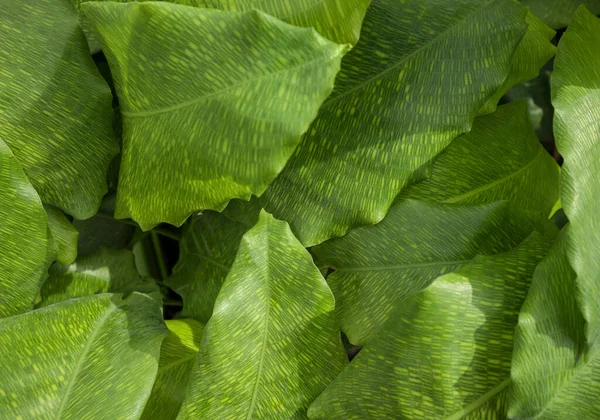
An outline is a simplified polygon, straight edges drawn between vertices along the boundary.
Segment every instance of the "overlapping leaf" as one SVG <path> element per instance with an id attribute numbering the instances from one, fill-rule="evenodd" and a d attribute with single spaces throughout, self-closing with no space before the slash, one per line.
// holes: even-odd
<path id="1" fill-rule="evenodd" d="M 116 214 L 118 218 L 132 217 L 146 230 L 163 221 L 180 226 L 193 211 L 203 209 L 222 210 L 232 198 L 249 199 L 252 193 L 260 194 L 283 167 L 323 101 L 331 91 L 341 58 L 347 47 L 330 42 L 311 29 L 293 27 L 257 11 L 242 13 L 195 8 L 163 3 L 83 3 L 82 8 L 97 32 L 112 69 L 121 107 L 124 135 Z"/>
<path id="2" fill-rule="evenodd" d="M 67 266 L 55 264 L 50 267 L 49 276 L 41 290 L 41 300 L 37 307 L 46 306 L 66 300 L 98 293 L 129 293 L 136 291 L 156 295 L 159 291 L 158 287 L 154 281 L 141 278 L 136 269 L 133 254 L 127 250 L 100 249 L 94 253 L 80 258 L 72 264 Z"/>
<path id="3" fill-rule="evenodd" d="M 103 294 L 64 302 L 24 314 L 0 320 L 0 418 L 107 419 L 139 417 L 150 394 L 158 367 L 160 345 L 166 333 L 159 306 L 155 301 L 144 295 L 135 293 L 126 299 L 117 294 Z"/>
<path id="4" fill-rule="evenodd" d="M 523 101 L 500 106 L 496 112 L 476 118 L 471 132 L 458 138 L 436 159 L 429 178 L 408 188 L 400 195 L 401 199 L 407 198 L 420 199 L 445 203 L 483 203 L 501 200 L 509 200 L 520 207 L 548 215 L 558 199 L 559 181 L 559 167 L 539 143 L 528 118 L 527 104 Z"/>
<path id="5" fill-rule="evenodd" d="M 397 306 L 406 298 L 430 285 L 438 276 L 455 271 L 469 262 L 479 254 L 490 255 L 506 251 L 520 243 L 537 227 L 551 234 L 541 218 L 531 213 L 513 207 L 507 202 L 498 202 L 482 205 L 448 205 L 408 200 L 395 204 L 385 219 L 377 225 L 355 229 L 344 237 L 333 239 L 312 249 L 320 260 L 337 270 L 328 277 L 328 282 L 336 298 L 336 311 L 339 323 L 352 344 L 364 345 L 374 336 Z"/>
<path id="6" fill-rule="evenodd" d="M 594 14 L 600 13 L 600 0 L 519 0 L 525 5 L 529 7 L 532 13 L 536 15 L 549 26 L 556 29 L 566 27 L 569 23 L 578 7 L 583 4 Z"/>
<path id="7" fill-rule="evenodd" d="M 169 330 L 169 334 L 162 343 L 157 377 L 150 397 L 143 412 L 142 419 L 155 420 L 165 420 L 176 419 L 187 388 L 190 373 L 196 360 L 204 325 L 191 319 L 182 319 L 180 320 L 169 320 L 165 322 Z"/>
<path id="8" fill-rule="evenodd" d="M 0 318 L 18 314 L 32 309 L 41 284 L 47 275 L 47 270 L 55 256 L 55 247 L 45 211 L 39 197 L 22 170 L 14 155 L 5 143 L 0 138 Z"/>
<path id="9" fill-rule="evenodd" d="M 555 131 L 558 147 L 565 160 L 561 177 L 561 196 L 564 210 L 570 221 L 553 250 L 536 271 L 531 290 L 520 317 L 512 373 L 515 385 L 511 400 L 510 415 L 516 418 L 574 419 L 579 418 L 596 418 L 600 416 L 600 301 L 597 297 L 600 293 L 600 211 L 598 174 L 600 174 L 600 50 L 600 21 L 582 7 L 577 12 L 559 45 L 552 82 L 553 103 L 555 107 Z"/>
<path id="10" fill-rule="evenodd" d="M 182 296 L 184 304 L 183 314 L 205 323 L 210 319 L 216 299 L 234 261 L 243 235 L 256 223 L 260 212 L 257 200 L 253 199 L 249 202 L 244 202 L 237 200 L 230 203 L 223 213 L 208 211 L 200 215 L 193 217 L 184 230 L 180 244 L 180 258 L 167 284 Z"/>
<path id="11" fill-rule="evenodd" d="M 323 278 L 313 263 L 310 255 L 292 234 L 288 225 L 262 212 L 256 225 L 245 234 L 235 261 L 218 297 L 214 313 L 205 329 L 197 363 L 190 377 L 190 384 L 179 418 L 216 418 L 220 419 L 257 418 L 305 418 L 308 406 L 343 368 L 347 360 L 334 321 L 334 299 Z"/>
<path id="12" fill-rule="evenodd" d="M 66 265 L 71 264 L 77 257 L 77 249 L 79 236 L 79 232 L 77 230 L 69 221 L 61 210 L 53 206 L 46 205 L 45 208 L 49 227 L 58 252 L 56 259 L 59 264 Z"/>
<path id="13" fill-rule="evenodd" d="M 506 390 L 510 383 L 510 366 L 514 327 L 532 275 L 537 264 L 546 253 L 550 245 L 549 239 L 535 232 L 520 245 L 507 253 L 491 256 L 480 256 L 453 273 L 441 276 L 424 289 L 407 298 L 395 311 L 376 338 L 370 342 L 317 400 L 310 406 L 309 417 L 323 419 L 383 419 L 396 418 L 419 419 L 506 419 L 507 402 Z"/>
<path id="14" fill-rule="evenodd" d="M 366 13 L 359 43 L 344 59 L 334 92 L 322 106 L 316 119 L 282 172 L 261 197 L 264 207 L 279 218 L 287 221 L 305 246 L 317 244 L 331 237 L 344 235 L 353 226 L 377 223 L 382 220 L 397 194 L 416 177 L 415 172 L 426 165 L 456 137 L 468 131 L 474 116 L 499 89 L 511 71 L 511 58 L 526 29 L 526 9 L 511 1 L 498 0 L 485 2 L 471 0 L 451 1 L 416 1 L 374 0 Z"/>
<path id="15" fill-rule="evenodd" d="M 106 191 L 106 174 L 109 163 L 119 149 L 112 130 L 112 96 L 109 88 L 92 61 L 82 32 L 78 25 L 77 12 L 68 0 L 42 0 L 34 2 L 3 0 L 0 4 L 0 42 L 3 48 L 0 57 L 0 137 L 11 148 L 29 179 L 45 203 L 52 204 L 79 218 L 91 217 L 97 210 L 101 199 Z"/>

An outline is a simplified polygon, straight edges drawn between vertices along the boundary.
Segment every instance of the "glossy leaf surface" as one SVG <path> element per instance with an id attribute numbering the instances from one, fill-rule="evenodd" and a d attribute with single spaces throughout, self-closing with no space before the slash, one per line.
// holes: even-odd
<path id="1" fill-rule="evenodd" d="M 0 138 L 11 148 L 29 179 L 45 203 L 54 205 L 79 218 L 90 218 L 97 210 L 102 196 L 107 192 L 106 175 L 109 164 L 119 149 L 113 133 L 112 95 L 108 86 L 95 66 L 78 23 L 77 12 L 68 0 L 40 0 L 36 2 L 1 0 L 0 41 L 3 47 L 0 57 Z"/>
<path id="2" fill-rule="evenodd" d="M 418 419 L 506 419 L 507 400 L 506 390 L 510 383 L 510 366 L 514 328 L 535 267 L 547 252 L 550 245 L 549 239 L 536 232 L 510 252 L 492 256 L 479 256 L 453 273 L 441 276 L 424 289 L 408 297 L 395 311 L 377 337 L 369 343 L 318 399 L 312 405 L 309 411 L 310 418 L 331 419 L 376 419 L 395 418 Z"/>
<path id="3" fill-rule="evenodd" d="M 330 42 L 311 29 L 293 27 L 258 11 L 242 13 L 188 7 L 166 3 L 140 3 L 122 4 L 101 2 L 83 4 L 82 9 L 100 37 L 101 44 L 110 64 L 120 102 L 124 134 L 116 214 L 118 218 L 131 217 L 146 230 L 161 222 L 181 225 L 193 211 L 207 209 L 220 211 L 234 198 L 250 199 L 252 193 L 260 194 L 281 170 L 325 98 L 330 94 L 343 55 L 347 47 Z M 162 33 L 170 33 L 157 44 L 155 36 Z"/>
<path id="4" fill-rule="evenodd" d="M 311 246 L 344 234 L 353 227 L 377 223 L 382 220 L 398 193 L 415 179 L 417 170 L 428 164 L 456 137 L 468 131 L 476 113 L 497 92 L 509 73 L 514 51 L 526 31 L 526 9 L 514 2 L 501 0 L 484 2 L 473 0 L 449 1 L 418 1 L 374 0 L 366 13 L 359 43 L 344 58 L 334 91 L 321 108 L 317 117 L 282 172 L 261 197 L 265 209 L 281 219 L 289 222 L 294 232 L 305 246 Z"/>
<path id="5" fill-rule="evenodd" d="M 336 310 L 338 321 L 352 344 L 363 345 L 369 342 L 397 307 L 412 294 L 426 288 L 439 276 L 453 272 L 468 263 L 479 254 L 490 255 L 509 250 L 521 242 L 537 227 L 544 230 L 548 228 L 543 218 L 513 207 L 507 202 L 498 202 L 482 205 L 447 205 L 408 200 L 396 204 L 385 219 L 377 225 L 355 229 L 344 237 L 333 239 L 312 249 L 320 260 L 336 270 L 327 279 L 336 299 Z"/>
<path id="6" fill-rule="evenodd" d="M 198 359 L 190 378 L 190 384 L 179 418 L 217 418 L 221 419 L 256 418 L 305 418 L 308 406 L 343 368 L 347 361 L 334 320 L 334 299 L 325 281 L 313 263 L 310 255 L 293 235 L 285 222 L 279 221 L 263 211 L 257 224 L 244 235 L 235 261 L 218 297 L 213 315 L 205 329 Z"/>
<path id="7" fill-rule="evenodd" d="M 166 333 L 159 306 L 147 296 L 135 293 L 123 300 L 122 295 L 104 294 L 72 300 L 24 314 L 0 320 L 0 418 L 80 419 L 86 417 L 97 419 L 136 418 L 140 415 L 151 391 L 158 366 L 160 345 Z"/>

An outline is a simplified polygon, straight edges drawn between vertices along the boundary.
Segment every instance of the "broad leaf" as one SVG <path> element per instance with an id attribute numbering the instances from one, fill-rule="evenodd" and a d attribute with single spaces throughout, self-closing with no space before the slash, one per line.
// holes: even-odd
<path id="1" fill-rule="evenodd" d="M 200 323 L 191 319 L 182 319 L 180 320 L 169 320 L 165 322 L 169 330 L 169 334 L 162 343 L 157 377 L 150 397 L 143 412 L 142 419 L 155 420 L 167 420 L 177 418 L 187 387 L 190 373 L 195 363 L 204 326 Z"/>
<path id="2" fill-rule="evenodd" d="M 535 267 L 548 250 L 551 241 L 536 232 L 517 247 L 506 253 L 493 256 L 480 256 L 454 273 L 441 276 L 423 290 L 407 298 L 395 311 L 377 337 L 369 343 L 318 399 L 311 406 L 309 412 L 310 418 L 331 419 L 395 419 L 505 419 L 507 407 L 506 390 L 510 383 L 510 366 L 514 328 Z"/>
<path id="3" fill-rule="evenodd" d="M 139 417 L 151 390 L 158 367 L 160 345 L 166 333 L 160 309 L 156 302 L 144 295 L 135 293 L 125 300 L 118 294 L 104 294 L 72 300 L 20 315 L 0 320 L 0 418 L 107 419 Z"/>
<path id="4" fill-rule="evenodd" d="M 257 201 L 253 199 L 248 203 L 237 200 L 230 203 L 223 213 L 208 211 L 191 219 L 184 230 L 180 244 L 180 258 L 167 284 L 183 297 L 184 306 L 183 315 L 191 317 L 205 323 L 210 319 L 216 299 L 234 261 L 243 235 L 256 224 L 260 211 Z"/>
<path id="5" fill-rule="evenodd" d="M 49 229 L 47 216 L 39 197 L 27 178 L 8 146 L 0 138 L 0 318 L 15 315 L 32 309 L 41 284 L 47 275 L 47 270 L 55 257 L 55 246 Z"/>
<path id="6" fill-rule="evenodd" d="M 198 359 L 190 378 L 190 385 L 179 418 L 237 419 L 242 418 L 305 418 L 308 406 L 343 368 L 347 361 L 334 320 L 334 299 L 325 281 L 313 263 L 310 255 L 293 235 L 285 222 L 276 220 L 266 212 L 262 212 L 256 225 L 245 234 L 235 261 L 218 297 L 213 315 L 205 329 Z"/>
<path id="7" fill-rule="evenodd" d="M 580 5 L 585 4 L 587 8 L 595 14 L 600 14 L 600 0 L 519 0 L 525 5 L 529 7 L 532 13 L 536 15 L 549 26 L 556 29 L 566 27 L 571 20 L 575 12 Z"/>
<path id="8" fill-rule="evenodd" d="M 347 47 L 329 42 L 311 29 L 293 27 L 257 11 L 242 13 L 195 8 L 163 3 L 122 3 L 83 3 L 82 8 L 97 32 L 112 69 L 120 102 L 124 135 L 116 214 L 120 218 L 132 217 L 146 230 L 161 222 L 181 225 L 193 211 L 204 209 L 222 210 L 232 198 L 249 199 L 253 193 L 260 194 L 281 170 L 332 88 L 341 58 Z M 156 34 L 169 30 L 169 37 L 164 37 L 157 43 Z"/>
<path id="9" fill-rule="evenodd" d="M 127 250 L 100 249 L 94 253 L 80 258 L 72 264 L 67 266 L 55 264 L 50 267 L 49 276 L 41 290 L 41 300 L 37 307 L 46 306 L 66 300 L 101 293 L 130 293 L 134 291 L 151 294 L 157 294 L 160 290 L 154 281 L 141 278 L 136 269 L 133 254 Z"/>
<path id="10" fill-rule="evenodd" d="M 526 29 L 526 9 L 510 0 L 418 1 L 374 0 L 366 14 L 359 43 L 344 59 L 334 92 L 322 106 L 316 119 L 282 172 L 261 197 L 264 207 L 278 218 L 288 221 L 298 237 L 305 246 L 315 245 L 329 238 L 342 235 L 355 226 L 373 224 L 382 220 L 397 194 L 415 178 L 415 172 L 426 165 L 456 137 L 468 131 L 476 113 L 501 86 L 509 73 L 513 54 Z"/>
<path id="11" fill-rule="evenodd" d="M 77 230 L 65 216 L 61 210 L 53 206 L 44 205 L 46 211 L 49 227 L 58 252 L 56 259 L 59 264 L 66 265 L 73 263 L 77 256 L 77 252 L 79 233 Z"/>
<path id="12" fill-rule="evenodd" d="M 521 242 L 538 227 L 551 236 L 550 227 L 542 223 L 544 218 L 514 207 L 507 202 L 498 202 L 482 205 L 448 205 L 408 200 L 397 203 L 382 222 L 376 225 L 354 229 L 344 237 L 333 239 L 312 249 L 320 260 L 336 270 L 327 278 L 336 299 L 336 312 L 339 323 L 352 344 L 363 345 L 369 342 L 401 302 L 411 295 L 427 287 L 439 276 L 454 271 L 467 264 L 479 254 L 490 255 L 509 250 Z"/>
<path id="13" fill-rule="evenodd" d="M 552 82 L 553 103 L 555 107 L 555 131 L 558 149 L 565 159 L 561 176 L 561 196 L 564 210 L 571 223 L 561 231 L 561 238 L 536 272 L 531 290 L 519 319 L 519 326 L 513 362 L 512 375 L 516 385 L 511 398 L 511 416 L 518 418 L 572 419 L 600 417 L 600 295 L 600 218 L 599 185 L 600 163 L 600 50 L 600 21 L 582 7 L 577 12 L 559 45 Z"/>
<path id="14" fill-rule="evenodd" d="M 0 136 L 13 151 L 24 171 L 44 202 L 58 207 L 78 218 L 89 218 L 97 211 L 101 198 L 106 192 L 106 173 L 110 162 L 119 150 L 112 129 L 112 96 L 109 88 L 92 61 L 82 32 L 78 25 L 77 12 L 68 0 L 40 0 L 36 2 L 1 0 L 0 41 L 2 48 L 0 59 Z"/>
<path id="15" fill-rule="evenodd" d="M 410 198 L 447 203 L 483 203 L 501 200 L 508 200 L 519 206 L 548 216 L 558 198 L 559 188 L 559 167 L 539 143 L 528 118 L 527 106 L 526 102 L 516 102 L 499 107 L 494 113 L 476 118 L 471 132 L 456 139 L 436 160 L 429 178 L 408 188 L 401 194 L 399 198 Z"/>

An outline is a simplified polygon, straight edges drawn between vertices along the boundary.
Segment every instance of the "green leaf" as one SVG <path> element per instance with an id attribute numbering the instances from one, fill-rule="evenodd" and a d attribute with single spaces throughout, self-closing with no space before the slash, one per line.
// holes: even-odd
<path id="1" fill-rule="evenodd" d="M 73 263 L 77 257 L 77 249 L 79 236 L 79 232 L 77 230 L 66 217 L 61 210 L 53 206 L 45 205 L 44 208 L 45 208 L 49 226 L 52 236 L 57 247 L 58 254 L 56 259 L 59 264 L 66 265 Z"/>
<path id="2" fill-rule="evenodd" d="M 507 202 L 498 202 L 482 205 L 449 205 L 408 200 L 397 203 L 382 222 L 376 225 L 354 229 L 344 237 L 333 239 L 312 249 L 318 259 L 337 270 L 327 278 L 336 299 L 336 312 L 338 321 L 352 344 L 363 345 L 369 342 L 388 319 L 395 308 L 411 295 L 427 287 L 439 276 L 452 272 L 469 263 L 479 254 L 490 255 L 509 250 L 521 242 L 535 229 L 541 229 L 550 237 L 553 233 L 551 223 L 544 218 L 514 207 Z"/>
<path id="3" fill-rule="evenodd" d="M 78 25 L 77 12 L 68 0 L 39 0 L 34 5 L 27 1 L 6 1 L 2 3 L 2 14 L 0 18 L 0 40 L 3 52 L 0 57 L 0 136 L 11 149 L 44 203 L 53 205 L 78 218 L 89 218 L 96 212 L 102 197 L 107 192 L 106 175 L 110 162 L 119 149 L 112 128 L 112 96 L 109 88 L 92 61 L 82 32 Z"/>
<path id="4" fill-rule="evenodd" d="M 514 328 L 535 267 L 548 250 L 550 243 L 549 239 L 535 232 L 520 245 L 507 253 L 491 256 L 479 256 L 455 272 L 441 276 L 424 289 L 407 298 L 395 311 L 376 338 L 365 347 L 351 363 L 310 407 L 309 417 L 323 419 L 474 419 L 506 419 L 506 389 L 510 383 L 510 366 Z"/>
<path id="5" fill-rule="evenodd" d="M 532 14 L 528 13 L 526 17 L 528 28 L 522 40 L 518 45 L 512 58 L 509 73 L 502 85 L 479 112 L 482 114 L 493 112 L 501 98 L 508 92 L 510 88 L 520 83 L 533 79 L 538 76 L 539 72 L 542 67 L 550 58 L 554 56 L 556 49 L 551 41 L 556 33 Z"/>
<path id="6" fill-rule="evenodd" d="M 519 0 L 525 5 L 529 7 L 532 13 L 536 15 L 549 26 L 556 29 L 566 27 L 569 23 L 578 7 L 583 4 L 594 14 L 600 14 L 600 0 Z"/>
<path id="7" fill-rule="evenodd" d="M 0 318 L 15 315 L 32 309 L 42 282 L 47 277 L 47 270 L 54 259 L 56 250 L 48 224 L 47 216 L 41 201 L 9 147 L 0 138 Z"/>
<path id="8" fill-rule="evenodd" d="M 180 244 L 180 257 L 171 277 L 167 280 L 167 285 L 175 290 L 183 299 L 184 304 L 183 315 L 191 317 L 205 323 L 210 319 L 217 296 L 225 280 L 234 261 L 243 235 L 256 224 L 260 211 L 257 200 L 253 199 L 250 203 L 238 200 L 232 201 L 223 213 L 208 211 L 198 216 L 194 216 L 185 227 Z"/>
<path id="9" fill-rule="evenodd" d="M 312 29 L 296 28 L 256 11 L 241 13 L 194 8 L 163 3 L 120 4 L 112 3 L 85 3 L 82 8 L 98 34 L 112 69 L 123 117 L 124 135 L 116 214 L 118 218 L 132 217 L 146 231 L 162 221 L 180 226 L 193 211 L 203 209 L 222 210 L 232 198 L 249 199 L 253 193 L 260 194 L 280 171 L 315 116 L 318 108 L 330 92 L 343 54 L 348 47 L 328 42 Z M 169 37 L 157 42 L 154 34 L 169 31 Z"/>
<path id="10" fill-rule="evenodd" d="M 179 320 L 167 320 L 166 324 L 170 332 L 162 343 L 157 377 L 151 394 L 141 418 L 151 420 L 167 420 L 176 418 L 185 395 L 190 373 L 196 360 L 204 325 L 191 319 L 183 319 Z"/>
<path id="11" fill-rule="evenodd" d="M 154 281 L 141 278 L 136 269 L 133 253 L 127 250 L 115 250 L 102 248 L 94 253 L 80 258 L 72 264 L 67 266 L 55 264 L 50 267 L 49 276 L 41 290 L 41 301 L 37 306 L 42 307 L 75 298 L 100 293 L 130 293 L 134 291 L 150 294 L 158 293 L 159 289 Z"/>
<path id="12" fill-rule="evenodd" d="M 540 144 L 530 124 L 526 102 L 522 101 L 500 106 L 495 113 L 477 117 L 474 122 L 472 131 L 456 139 L 435 161 L 429 178 L 408 188 L 401 194 L 400 198 L 422 199 L 446 203 L 483 203 L 501 200 L 508 200 L 520 207 L 541 213 L 547 217 L 558 199 L 559 191 L 559 168 L 556 163 Z"/>
<path id="13" fill-rule="evenodd" d="M 597 234 L 600 229 L 600 209 L 598 175 L 600 171 L 600 132 L 598 128 L 600 113 L 600 52 L 597 48 L 600 42 L 600 21 L 583 7 L 576 12 L 571 24 L 560 41 L 552 81 L 552 93 L 555 110 L 555 131 L 558 149 L 565 159 L 561 176 L 561 197 L 564 210 L 570 222 L 562 231 L 560 239 L 535 273 L 531 290 L 520 316 L 513 362 L 512 374 L 515 385 L 511 398 L 510 415 L 517 418 L 571 419 L 600 417 L 600 301 L 597 297 L 600 293 L 600 240 Z"/>
<path id="14" fill-rule="evenodd" d="M 344 59 L 334 92 L 322 106 L 316 119 L 282 172 L 261 197 L 264 208 L 289 224 L 304 246 L 316 245 L 332 237 L 343 235 L 354 226 L 374 224 L 382 220 L 399 192 L 415 180 L 415 172 L 432 161 L 454 138 L 468 131 L 474 116 L 500 87 L 508 75 L 512 56 L 527 27 L 525 8 L 509 0 L 482 1 L 476 0 L 445 1 L 393 0 L 374 0 L 367 12 L 360 40 Z"/>
<path id="15" fill-rule="evenodd" d="M 0 418 L 42 418 L 65 419 L 91 418 L 96 419 L 138 418 L 150 393 L 158 367 L 160 345 L 166 333 L 160 309 L 156 302 L 144 295 L 135 293 L 123 300 L 122 295 L 104 294 L 71 300 L 24 314 L 0 320 Z"/>
<path id="16" fill-rule="evenodd" d="M 277 220 L 263 210 L 257 224 L 245 234 L 235 261 L 218 297 L 213 315 L 205 329 L 198 359 L 190 378 L 190 384 L 179 418 L 237 419 L 242 418 L 305 418 L 308 406 L 343 368 L 347 360 L 334 320 L 334 299 L 326 283 L 313 263 L 310 255 L 292 234 L 287 223 Z"/>

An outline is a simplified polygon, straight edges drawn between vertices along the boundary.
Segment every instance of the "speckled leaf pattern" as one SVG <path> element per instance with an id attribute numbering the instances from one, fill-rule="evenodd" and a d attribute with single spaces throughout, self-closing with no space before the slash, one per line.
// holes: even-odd
<path id="1" fill-rule="evenodd" d="M 559 189 L 559 168 L 556 163 L 540 144 L 529 121 L 526 101 L 520 101 L 501 106 L 493 113 L 475 118 L 472 131 L 456 139 L 435 161 L 429 178 L 408 188 L 399 196 L 403 198 L 421 199 L 446 203 L 483 203 L 501 200 L 508 200 L 520 207 L 548 215 L 558 199 Z"/>
<path id="2" fill-rule="evenodd" d="M 477 254 L 489 255 L 507 251 L 521 242 L 536 228 L 541 230 L 548 236 L 553 236 L 554 230 L 544 222 L 545 218 L 514 207 L 507 202 L 498 202 L 481 205 L 452 205 L 406 200 L 394 205 L 385 219 L 378 225 L 354 229 L 344 237 L 333 239 L 312 249 L 320 260 L 336 270 L 327 279 L 336 299 L 336 312 L 338 321 L 351 343 L 362 346 L 371 340 L 397 306 L 411 295 L 427 287 L 440 275 L 450 273 L 469 263 Z"/>
<path id="3" fill-rule="evenodd" d="M 103 248 L 91 254 L 80 258 L 72 264 L 65 266 L 58 264 L 53 264 L 49 270 L 49 275 L 41 290 L 41 301 L 36 305 L 40 307 L 50 305 L 66 300 L 104 292 L 117 293 L 129 293 L 136 291 L 151 294 L 159 292 L 159 288 L 153 280 L 141 278 L 136 269 L 134 256 L 130 250 L 115 250 Z"/>
<path id="4" fill-rule="evenodd" d="M 547 252 L 551 242 L 547 237 L 535 232 L 521 244 L 509 252 L 492 256 L 479 256 L 455 272 L 439 277 L 426 288 L 408 298 L 395 311 L 378 336 L 364 348 L 352 362 L 311 406 L 308 416 L 320 419 L 466 419 L 497 420 L 506 419 L 506 390 L 510 383 L 510 366 L 514 328 L 535 267 Z"/>
<path id="5" fill-rule="evenodd" d="M 190 373 L 195 363 L 197 356 L 204 325 L 192 319 L 166 320 L 169 334 L 162 343 L 157 377 L 150 397 L 143 412 L 142 419 L 153 420 L 167 420 L 176 419 L 187 388 Z"/>
<path id="6" fill-rule="evenodd" d="M 15 315 L 32 309 L 41 284 L 47 275 L 47 270 L 54 258 L 56 250 L 48 225 L 48 220 L 40 199 L 8 146 L 0 138 L 0 318 Z"/>
<path id="7" fill-rule="evenodd" d="M 243 235 L 256 223 L 260 210 L 257 201 L 253 200 L 249 203 L 236 200 L 229 205 L 223 213 L 208 211 L 198 216 L 193 217 L 186 226 L 180 242 L 180 258 L 167 284 L 182 296 L 184 304 L 183 315 L 188 316 L 205 323 L 210 319 L 216 299 L 234 261 Z M 240 217 L 236 218 L 232 213 L 237 210 Z"/>
<path id="8" fill-rule="evenodd" d="M 549 26 L 556 29 L 566 27 L 570 22 L 575 12 L 579 6 L 583 4 L 594 14 L 600 13 L 600 0 L 519 0 L 525 5 L 529 7 L 532 13 L 536 15 Z"/>
<path id="9" fill-rule="evenodd" d="M 55 245 L 57 248 L 57 255 L 56 260 L 59 264 L 66 265 L 73 263 L 77 257 L 77 249 L 79 236 L 79 232 L 77 230 L 61 210 L 53 206 L 45 205 L 44 207 L 46 211 L 49 226 Z"/>
<path id="10" fill-rule="evenodd" d="M 332 88 L 342 56 L 348 47 L 327 41 L 312 29 L 294 27 L 257 11 L 242 13 L 188 7 L 166 3 L 87 3 L 81 6 L 97 32 L 112 69 L 121 107 L 124 135 L 116 214 L 118 218 L 132 217 L 146 230 L 161 222 L 181 225 L 193 211 L 207 209 L 221 211 L 232 198 L 250 199 L 252 193 L 260 195 L 281 170 Z"/>
<path id="11" fill-rule="evenodd" d="M 334 320 L 334 299 L 325 281 L 314 264 L 310 255 L 294 236 L 286 223 L 275 219 L 266 212 L 261 212 L 258 223 L 244 235 L 235 261 L 218 297 L 213 315 L 205 328 L 197 362 L 190 378 L 190 384 L 179 418 L 184 419 L 202 418 L 221 419 L 305 419 L 308 406 L 345 366 L 347 360 Z"/>
<path id="12" fill-rule="evenodd" d="M 112 95 L 109 88 L 97 69 L 89 53 L 83 33 L 79 27 L 76 10 L 68 0 L 39 0 L 35 2 L 2 0 L 0 4 L 0 42 L 2 46 L 0 53 L 0 138 L 8 144 L 43 201 L 61 208 L 77 218 L 89 218 L 96 212 L 102 197 L 107 192 L 106 175 L 109 164 L 118 151 L 118 145 L 113 133 Z"/>
<path id="13" fill-rule="evenodd" d="M 144 295 L 134 293 L 126 299 L 117 294 L 103 294 L 68 301 L 20 315 L 0 320 L 0 418 L 7 419 L 23 418 L 60 419 L 129 419 L 139 417 L 150 394 L 158 367 L 160 345 L 166 333 L 160 309 L 155 301 Z"/>
<path id="14" fill-rule="evenodd" d="M 428 163 L 456 137 L 468 131 L 474 115 L 499 88 L 508 74 L 514 50 L 526 31 L 526 8 L 507 0 L 418 1 L 374 0 L 366 14 L 359 43 L 344 58 L 334 91 L 320 109 L 319 114 L 282 172 L 261 197 L 265 209 L 281 219 L 289 222 L 294 232 L 305 246 L 311 246 L 335 236 L 341 236 L 354 226 L 373 224 L 382 220 L 397 194 L 414 179 L 417 170 Z"/>
<path id="15" fill-rule="evenodd" d="M 539 72 L 542 67 L 555 53 L 556 49 L 552 43 L 550 42 L 555 35 L 555 31 L 548 27 L 531 13 L 528 13 L 526 17 L 528 28 L 523 38 L 517 47 L 511 61 L 509 73 L 501 86 L 479 112 L 482 114 L 493 112 L 503 95 L 507 93 L 510 88 L 523 82 L 533 79 L 538 76 Z"/>
<path id="16" fill-rule="evenodd" d="M 554 129 L 558 148 L 564 159 L 561 181 L 561 197 L 564 210 L 571 223 L 561 231 L 561 238 L 536 272 L 531 291 L 520 317 L 512 374 L 516 385 L 512 394 L 510 414 L 516 418 L 573 419 L 600 417 L 600 290 L 600 210 L 598 177 L 600 173 L 600 61 L 600 21 L 582 6 L 577 12 L 559 44 L 552 82 L 552 98 L 555 109 Z"/>

